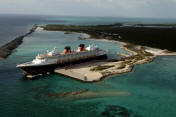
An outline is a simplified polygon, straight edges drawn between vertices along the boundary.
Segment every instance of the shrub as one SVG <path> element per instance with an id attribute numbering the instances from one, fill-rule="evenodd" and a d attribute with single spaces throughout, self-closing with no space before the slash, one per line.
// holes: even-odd
<path id="1" fill-rule="evenodd" d="M 101 66 L 103 65 L 98 65 L 98 66 L 91 68 L 90 71 L 99 71 L 104 70 L 110 68 L 115 66 L 113 65 L 107 65 Z"/>

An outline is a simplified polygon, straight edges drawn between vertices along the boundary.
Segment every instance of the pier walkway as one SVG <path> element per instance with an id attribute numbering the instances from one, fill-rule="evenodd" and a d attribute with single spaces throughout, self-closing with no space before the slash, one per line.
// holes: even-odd
<path id="1" fill-rule="evenodd" d="M 98 72 L 90 71 L 91 68 L 93 68 L 91 67 L 95 65 L 95 63 L 91 63 L 91 64 L 88 62 L 84 63 L 81 63 L 76 65 L 70 66 L 72 67 L 63 68 L 59 68 L 55 69 L 55 73 L 70 77 L 72 78 L 86 82 L 90 82 L 99 81 L 103 76 L 102 74 Z"/>

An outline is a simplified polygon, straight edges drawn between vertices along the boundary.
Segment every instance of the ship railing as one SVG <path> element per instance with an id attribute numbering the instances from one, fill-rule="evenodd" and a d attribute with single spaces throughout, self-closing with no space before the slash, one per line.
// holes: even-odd
<path id="1" fill-rule="evenodd" d="M 85 59 L 85 58 L 97 56 L 99 54 L 98 51 L 97 51 L 93 50 L 95 51 L 90 51 L 78 52 L 80 53 L 77 52 L 63 55 L 58 56 L 57 61 L 58 62 L 64 63 L 65 62 L 77 60 Z"/>
<path id="2" fill-rule="evenodd" d="M 31 62 L 28 62 L 21 64 L 23 66 L 28 65 L 33 63 Z"/>
<path id="3" fill-rule="evenodd" d="M 94 51 L 90 51 L 76 52 L 72 53 L 58 56 L 57 62 L 60 63 L 69 62 L 77 60 L 85 59 L 90 57 L 94 57 L 98 55 L 100 55 L 100 50 L 92 50 Z"/>

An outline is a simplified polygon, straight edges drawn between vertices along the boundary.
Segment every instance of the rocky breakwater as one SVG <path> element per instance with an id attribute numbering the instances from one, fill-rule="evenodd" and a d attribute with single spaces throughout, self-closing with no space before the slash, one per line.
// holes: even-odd
<path id="1" fill-rule="evenodd" d="M 28 33 L 27 31 L 27 33 L 16 38 L 10 42 L 6 44 L 1 47 L 0 48 L 0 58 L 3 59 L 7 58 L 13 51 L 13 50 L 19 46 L 23 41 L 23 38 L 31 34 L 36 30 L 37 26 L 36 24 L 34 25 L 33 26 L 29 31 Z"/>

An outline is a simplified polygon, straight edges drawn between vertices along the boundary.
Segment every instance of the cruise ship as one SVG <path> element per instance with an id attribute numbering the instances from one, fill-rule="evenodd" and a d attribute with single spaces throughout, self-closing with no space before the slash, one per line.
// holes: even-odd
<path id="1" fill-rule="evenodd" d="M 44 74 L 52 72 L 58 67 L 63 67 L 79 63 L 92 60 L 101 59 L 106 59 L 107 57 L 107 52 L 101 49 L 96 45 L 92 44 L 85 48 L 85 46 L 84 44 L 80 44 L 77 50 L 71 50 L 71 48 L 72 47 L 68 46 L 65 47 L 63 52 L 56 52 L 56 46 L 52 51 L 45 53 L 47 54 L 40 54 L 36 56 L 34 60 L 32 60 L 32 61 L 17 65 L 17 68 L 19 68 L 27 75 L 31 75 Z"/>

